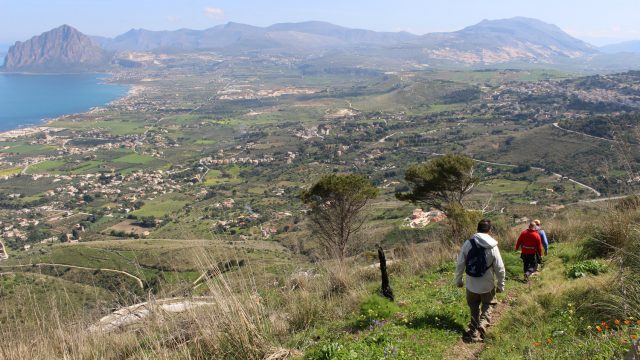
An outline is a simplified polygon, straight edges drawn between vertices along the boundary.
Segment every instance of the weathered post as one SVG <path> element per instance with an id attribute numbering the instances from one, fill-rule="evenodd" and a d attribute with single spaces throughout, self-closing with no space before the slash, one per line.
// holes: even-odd
<path id="1" fill-rule="evenodd" d="M 392 289 L 390 286 L 390 283 L 386 265 L 386 258 L 383 249 L 378 245 L 378 255 L 380 264 L 381 278 L 382 282 L 381 287 L 381 291 L 382 295 L 392 301 L 394 301 L 394 297 Z"/>

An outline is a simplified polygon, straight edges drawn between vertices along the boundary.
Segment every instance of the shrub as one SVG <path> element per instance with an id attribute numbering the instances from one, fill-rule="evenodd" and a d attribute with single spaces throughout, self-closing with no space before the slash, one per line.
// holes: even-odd
<path id="1" fill-rule="evenodd" d="M 585 260 L 577 263 L 570 267 L 567 271 L 567 276 L 574 279 L 584 277 L 589 274 L 594 275 L 604 273 L 609 269 L 606 265 L 599 262 L 595 260 Z"/>

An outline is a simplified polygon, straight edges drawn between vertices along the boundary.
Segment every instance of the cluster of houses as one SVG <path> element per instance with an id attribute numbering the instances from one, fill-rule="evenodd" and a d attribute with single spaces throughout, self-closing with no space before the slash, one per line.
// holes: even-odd
<path id="1" fill-rule="evenodd" d="M 235 200 L 231 198 L 227 198 L 229 199 L 225 199 L 223 202 L 213 204 L 214 208 L 221 208 L 230 209 L 234 207 L 235 205 Z"/>
<path id="2" fill-rule="evenodd" d="M 247 157 L 233 157 L 222 159 L 215 159 L 211 157 L 206 157 L 199 160 L 200 165 L 211 166 L 229 165 L 238 164 L 257 165 L 261 164 L 270 163 L 276 159 L 272 156 L 268 155 L 264 155 L 262 158 L 254 159 Z"/>
<path id="3" fill-rule="evenodd" d="M 436 209 L 431 209 L 426 212 L 420 208 L 415 208 L 411 216 L 405 219 L 405 226 L 412 228 L 422 228 L 434 223 L 436 223 L 446 219 L 446 215 L 443 212 Z"/>
<path id="4" fill-rule="evenodd" d="M 304 140 L 307 140 L 315 138 L 324 138 L 324 136 L 329 136 L 332 128 L 331 125 L 320 124 L 319 126 L 297 130 L 294 131 L 294 135 Z"/>
<path id="5" fill-rule="evenodd" d="M 21 240 L 26 240 L 27 236 L 26 232 L 22 229 L 28 228 L 30 226 L 37 226 L 41 221 L 37 219 L 26 218 L 22 217 L 19 217 L 14 219 L 13 223 L 6 223 L 0 222 L 0 226 L 2 226 L 2 238 L 6 239 L 13 238 Z M 26 213 L 23 209 L 21 212 Z"/>

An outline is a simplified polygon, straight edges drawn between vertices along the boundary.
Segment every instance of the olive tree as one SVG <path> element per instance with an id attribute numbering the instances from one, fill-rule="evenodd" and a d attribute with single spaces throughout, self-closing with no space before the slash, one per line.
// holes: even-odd
<path id="1" fill-rule="evenodd" d="M 310 218 L 314 234 L 319 240 L 321 246 L 329 256 L 343 260 L 347 254 L 349 247 L 353 245 L 354 236 L 362 227 L 366 220 L 364 211 L 368 203 L 378 195 L 378 189 L 374 187 L 368 179 L 362 176 L 350 174 L 331 174 L 324 176 L 309 189 L 302 193 L 301 199 L 311 207 Z"/>

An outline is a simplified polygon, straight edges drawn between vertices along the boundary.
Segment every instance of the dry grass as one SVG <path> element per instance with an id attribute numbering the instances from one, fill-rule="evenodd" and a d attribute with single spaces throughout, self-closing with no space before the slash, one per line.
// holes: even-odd
<path id="1" fill-rule="evenodd" d="M 368 278 L 362 275 L 361 266 L 354 261 L 321 263 L 315 270 L 293 274 L 290 279 L 281 281 L 282 285 L 268 289 L 258 289 L 255 284 L 255 277 L 250 264 L 236 271 L 235 275 L 223 274 L 216 268 L 217 260 L 198 259 L 202 271 L 214 272 L 197 290 L 205 290 L 209 304 L 179 313 L 169 313 L 157 307 L 149 307 L 150 315 L 139 321 L 116 330 L 92 332 L 87 330 L 96 320 L 96 314 L 79 313 L 72 316 L 63 316 L 55 304 L 45 304 L 33 309 L 34 321 L 24 325 L 18 317 L 0 328 L 0 335 L 4 340 L 0 349 L 0 359 L 217 359 L 284 359 L 300 355 L 298 348 L 304 348 L 309 340 L 308 333 L 322 322 L 340 320 L 355 310 L 367 291 Z M 424 267 L 429 262 L 423 259 Z"/>
<path id="2" fill-rule="evenodd" d="M 202 258 L 198 260 L 203 271 L 214 269 L 214 276 L 209 277 L 199 290 L 204 288 L 211 304 L 176 314 L 158 311 L 138 323 L 116 331 L 91 333 L 87 329 L 95 317 L 88 313 L 65 318 L 53 304 L 42 304 L 42 308 L 34 309 L 35 319 L 32 324 L 21 324 L 18 318 L 0 328 L 0 335 L 5 340 L 0 348 L 0 359 L 197 359 L 284 359 L 298 356 L 310 342 L 312 331 L 322 323 L 342 320 L 354 311 L 380 278 L 379 268 L 365 265 L 354 259 L 337 262 L 329 261 L 315 264 L 312 268 L 297 272 L 268 288 L 257 288 L 251 264 L 237 270 L 233 275 L 216 272 L 217 259 Z M 397 278 L 416 275 L 452 260 L 459 249 L 446 246 L 436 240 L 441 234 L 433 234 L 434 238 L 424 243 L 403 245 L 386 251 L 391 276 Z M 634 234 L 633 216 L 629 215 L 629 221 L 609 221 L 611 228 L 599 227 L 605 224 L 596 224 L 586 227 L 584 218 L 577 216 L 549 221 L 544 225 L 552 241 L 571 242 L 580 241 L 593 234 L 595 226 L 607 232 L 624 223 L 631 227 L 629 239 L 639 239 Z M 571 290 L 565 287 L 567 279 L 546 279 L 558 285 L 533 298 L 522 297 L 521 301 L 543 316 L 546 303 Z M 605 304 L 611 307 L 616 306 L 637 311 L 640 294 L 637 282 L 624 281 L 626 296 L 610 297 Z M 519 228 L 505 228 L 496 236 L 502 249 L 508 249 L 519 233 Z M 588 287 L 601 287 L 605 285 L 581 281 Z M 628 262 L 634 257 L 626 257 L 624 261 Z M 617 283 L 615 288 L 622 289 L 622 285 Z M 559 262 L 551 266 L 562 266 Z M 608 281 L 616 277 L 612 274 Z"/>

